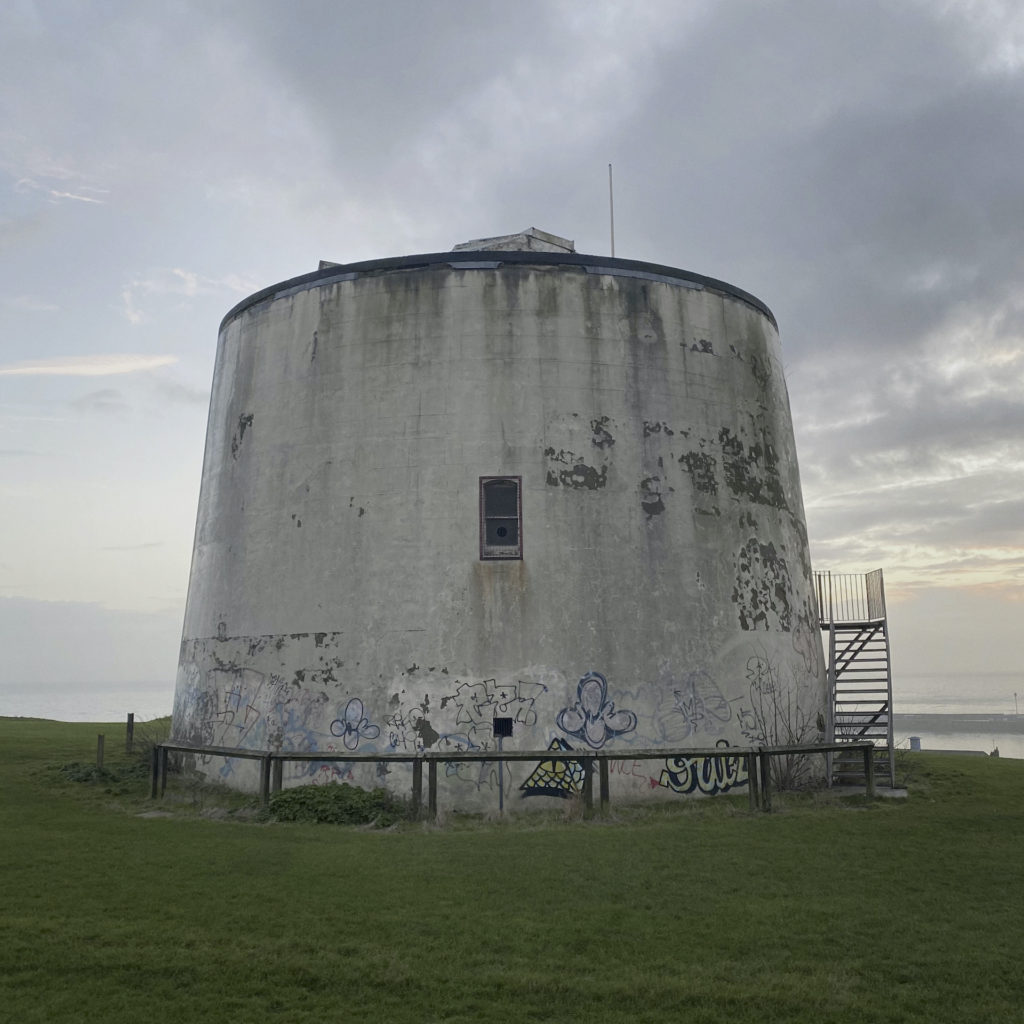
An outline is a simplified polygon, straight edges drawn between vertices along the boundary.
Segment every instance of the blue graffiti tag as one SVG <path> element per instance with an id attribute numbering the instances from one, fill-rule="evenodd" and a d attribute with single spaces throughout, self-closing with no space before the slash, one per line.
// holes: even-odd
<path id="1" fill-rule="evenodd" d="M 578 682 L 577 701 L 570 707 L 563 708 L 556 717 L 556 724 L 564 732 L 587 743 L 592 748 L 601 748 L 608 740 L 635 730 L 637 723 L 637 714 L 628 710 L 616 710 L 614 702 L 607 700 L 607 682 L 604 676 L 596 672 L 590 672 Z"/>
<path id="2" fill-rule="evenodd" d="M 372 724 L 364 715 L 364 705 L 360 698 L 354 696 L 348 702 L 342 715 L 331 723 L 330 730 L 333 736 L 342 738 L 344 746 L 349 750 L 355 750 L 358 746 L 360 739 L 376 739 L 380 734 L 379 726 Z"/>

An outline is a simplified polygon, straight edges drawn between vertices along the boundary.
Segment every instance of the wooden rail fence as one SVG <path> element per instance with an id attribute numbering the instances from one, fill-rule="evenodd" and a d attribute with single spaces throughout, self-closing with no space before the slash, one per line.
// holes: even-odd
<path id="1" fill-rule="evenodd" d="M 609 760 L 647 760 L 723 758 L 743 758 L 747 771 L 750 810 L 771 811 L 771 758 L 780 756 L 824 754 L 860 750 L 863 756 L 866 793 L 872 799 L 875 795 L 873 743 L 865 742 L 790 746 L 689 748 L 587 751 L 467 751 L 458 753 L 431 751 L 404 754 L 270 751 L 164 742 L 153 747 L 151 769 L 151 795 L 154 799 L 165 794 L 170 752 L 259 760 L 259 796 L 264 807 L 269 804 L 270 794 L 281 789 L 285 762 L 412 763 L 411 808 L 414 819 L 423 816 L 423 765 L 427 765 L 427 817 L 433 821 L 437 816 L 437 767 L 439 763 L 528 761 L 545 762 L 575 762 L 582 766 L 584 774 L 582 796 L 586 810 L 593 810 L 595 765 L 598 778 L 600 808 L 603 813 L 610 805 Z"/>

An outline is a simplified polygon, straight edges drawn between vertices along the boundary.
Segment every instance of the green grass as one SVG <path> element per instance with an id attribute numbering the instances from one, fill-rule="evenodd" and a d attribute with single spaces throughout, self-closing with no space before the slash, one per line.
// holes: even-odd
<path id="1" fill-rule="evenodd" d="M 1020 1022 L 1024 997 L 1019 951 L 1024 943 L 1024 762 L 913 755 L 911 795 L 906 802 L 776 796 L 776 814 L 749 814 L 742 799 L 692 802 L 650 811 L 619 808 L 609 821 L 532 815 L 509 822 L 475 821 L 442 828 L 409 823 L 390 830 L 257 822 L 248 799 L 197 787 L 180 789 L 156 806 L 147 799 L 148 781 L 123 769 L 123 725 L 104 726 L 0 718 L 0 1016 L 20 1023 L 73 1021 L 290 1022 L 657 1022 Z M 94 759 L 96 732 L 106 732 L 109 777 L 76 783 L 58 765 Z M 172 812 L 168 817 L 139 817 L 155 809 Z"/>

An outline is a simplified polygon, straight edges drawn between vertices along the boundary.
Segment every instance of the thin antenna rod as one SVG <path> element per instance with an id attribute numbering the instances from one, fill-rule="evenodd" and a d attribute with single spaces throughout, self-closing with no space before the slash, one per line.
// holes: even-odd
<path id="1" fill-rule="evenodd" d="M 609 162 L 608 169 L 609 192 L 610 226 L 611 251 L 611 255 L 614 259 L 615 253 L 614 215 L 613 189 L 612 164 Z"/>

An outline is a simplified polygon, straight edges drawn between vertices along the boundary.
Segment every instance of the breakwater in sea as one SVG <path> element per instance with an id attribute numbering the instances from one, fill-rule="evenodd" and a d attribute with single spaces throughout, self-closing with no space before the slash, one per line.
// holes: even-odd
<path id="1" fill-rule="evenodd" d="M 975 751 L 988 754 L 998 751 L 999 756 L 1024 759 L 1024 715 L 985 713 L 900 713 L 897 709 L 893 716 L 893 728 L 896 745 L 904 749 L 910 748 L 910 736 L 919 737 L 922 750 L 944 750 Z"/>
<path id="2" fill-rule="evenodd" d="M 894 728 L 901 732 L 950 733 L 994 733 L 1020 735 L 1024 736 L 1024 715 L 1004 714 L 975 714 L 901 713 L 896 709 L 893 716 Z"/>

